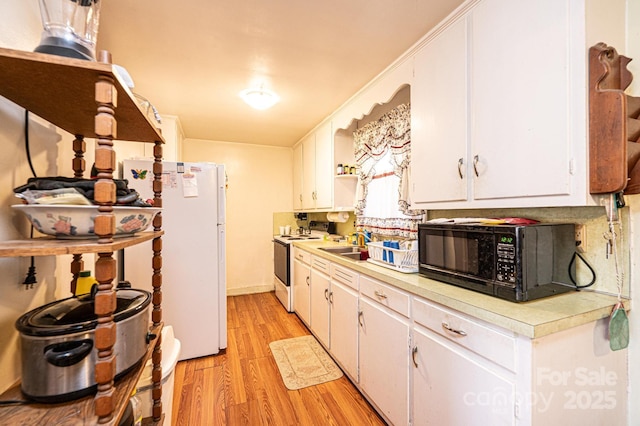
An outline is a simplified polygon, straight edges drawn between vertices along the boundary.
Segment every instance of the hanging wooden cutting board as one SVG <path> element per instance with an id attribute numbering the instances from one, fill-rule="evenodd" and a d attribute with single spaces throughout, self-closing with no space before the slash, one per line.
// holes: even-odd
<path id="1" fill-rule="evenodd" d="M 628 164 L 627 105 L 626 96 L 623 91 L 632 81 L 632 76 L 626 67 L 631 59 L 618 54 L 614 48 L 603 43 L 599 43 L 589 49 L 590 70 L 589 75 L 589 127 L 590 193 L 595 194 L 617 193 L 623 191 L 627 187 L 629 172 L 638 162 L 634 162 L 631 168 Z M 630 151 L 636 157 L 636 147 L 631 147 Z M 640 168 L 638 171 L 640 179 Z"/>

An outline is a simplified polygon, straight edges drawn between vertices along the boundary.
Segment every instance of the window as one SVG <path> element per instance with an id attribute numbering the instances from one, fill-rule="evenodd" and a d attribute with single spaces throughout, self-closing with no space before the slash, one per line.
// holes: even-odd
<path id="1" fill-rule="evenodd" d="M 423 211 L 413 211 L 409 209 L 408 184 L 408 168 L 410 160 L 410 104 L 402 104 L 385 114 L 378 120 L 367 124 L 354 132 L 355 154 L 360 176 L 356 205 L 356 224 L 376 234 L 413 238 L 417 238 L 417 225 L 423 216 Z"/>

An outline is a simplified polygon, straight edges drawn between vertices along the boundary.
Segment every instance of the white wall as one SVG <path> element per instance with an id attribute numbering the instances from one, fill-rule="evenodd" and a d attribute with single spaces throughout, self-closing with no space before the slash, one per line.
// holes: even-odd
<path id="1" fill-rule="evenodd" d="M 225 165 L 228 178 L 227 201 L 227 295 L 233 295 L 273 290 L 273 212 L 292 211 L 292 148 L 272 147 L 238 143 L 185 139 L 183 145 L 183 161 L 208 161 Z"/>

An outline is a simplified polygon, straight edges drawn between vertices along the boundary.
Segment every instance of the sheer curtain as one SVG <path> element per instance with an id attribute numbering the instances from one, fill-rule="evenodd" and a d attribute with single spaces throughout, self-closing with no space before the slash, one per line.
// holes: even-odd
<path id="1" fill-rule="evenodd" d="M 371 122 L 354 132 L 355 156 L 359 172 L 359 180 L 356 201 L 356 225 L 378 234 L 416 239 L 417 235 L 417 225 L 423 219 L 424 210 L 410 210 L 410 203 L 408 187 L 410 156 L 410 104 L 402 104 L 382 116 L 379 120 Z"/>

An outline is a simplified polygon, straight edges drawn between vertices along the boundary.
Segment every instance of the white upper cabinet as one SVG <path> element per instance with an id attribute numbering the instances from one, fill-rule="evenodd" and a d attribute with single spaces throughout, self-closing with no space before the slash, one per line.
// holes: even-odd
<path id="1" fill-rule="evenodd" d="M 293 149 L 293 206 L 294 210 L 302 210 L 303 190 L 303 145 L 298 143 Z"/>
<path id="2" fill-rule="evenodd" d="M 293 178 L 294 210 L 310 211 L 315 210 L 330 210 L 333 206 L 333 176 L 334 172 L 333 161 L 333 143 L 332 124 L 330 121 L 318 127 L 316 131 L 306 136 L 299 144 L 294 147 Z"/>
<path id="3" fill-rule="evenodd" d="M 571 195 L 571 177 L 570 163 L 573 158 L 569 127 L 572 117 L 569 52 L 569 35 L 572 29 L 569 14 L 569 0 L 484 0 L 472 12 L 470 56 L 472 67 L 470 87 L 472 163 L 474 178 L 473 194 L 475 199 L 494 199 L 512 197 L 560 196 Z"/>
<path id="4" fill-rule="evenodd" d="M 415 208 L 480 208 L 594 205 L 587 188 L 587 96 L 585 88 L 587 68 L 585 35 L 586 27 L 586 7 L 582 0 L 483 0 L 475 3 L 466 12 L 443 25 L 414 56 L 415 75 L 412 90 L 412 199 Z"/>
<path id="5" fill-rule="evenodd" d="M 466 20 L 464 17 L 446 28 L 434 39 L 416 54 L 414 60 L 415 77 L 411 92 L 412 169 L 412 201 L 420 203 L 451 201 L 466 201 L 468 196 L 467 111 L 467 37 Z"/>
<path id="6" fill-rule="evenodd" d="M 319 209 L 332 208 L 332 196 L 334 168 L 333 163 L 333 132 L 331 122 L 327 122 L 316 130 L 315 153 L 315 208 Z"/>

